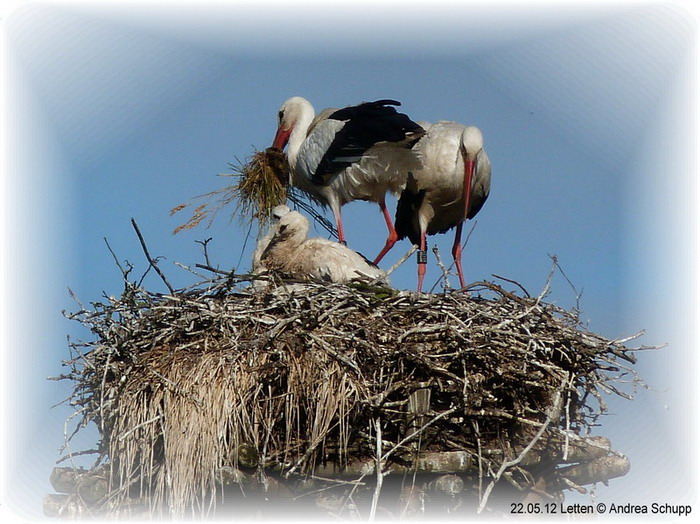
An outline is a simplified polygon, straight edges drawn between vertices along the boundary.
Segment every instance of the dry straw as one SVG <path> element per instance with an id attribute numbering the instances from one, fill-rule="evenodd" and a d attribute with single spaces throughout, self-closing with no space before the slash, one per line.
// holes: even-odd
<path id="1" fill-rule="evenodd" d="M 264 151 L 256 151 L 245 164 L 231 165 L 234 173 L 221 176 L 232 176 L 236 178 L 235 183 L 218 190 L 196 197 L 194 201 L 204 201 L 204 203 L 197 205 L 188 221 L 176 228 L 173 233 L 195 228 L 206 219 L 211 223 L 220 209 L 235 202 L 233 215 L 250 222 L 254 221 L 267 222 L 274 207 L 287 202 L 289 170 L 285 154 L 281 150 L 269 148 Z M 194 204 L 180 204 L 171 210 L 171 216 Z"/>
<path id="2" fill-rule="evenodd" d="M 257 151 L 244 163 L 239 161 L 237 165 L 230 166 L 234 172 L 220 175 L 234 178 L 235 182 L 220 189 L 193 198 L 191 202 L 178 205 L 170 211 L 171 216 L 193 206 L 192 214 L 188 220 L 174 229 L 173 234 L 196 228 L 204 221 L 208 228 L 222 209 L 232 206 L 231 218 L 237 217 L 245 223 L 258 222 L 262 228 L 269 222 L 273 208 L 288 201 L 297 208 L 302 209 L 313 218 L 316 223 L 337 239 L 337 232 L 331 222 L 322 215 L 311 203 L 310 197 L 289 184 L 289 166 L 285 155 L 280 149 L 268 148 L 263 151 Z"/>

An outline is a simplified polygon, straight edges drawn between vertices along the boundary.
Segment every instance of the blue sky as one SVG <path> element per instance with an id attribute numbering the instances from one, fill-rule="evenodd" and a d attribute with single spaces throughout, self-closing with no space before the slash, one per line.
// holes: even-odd
<path id="1" fill-rule="evenodd" d="M 227 184 L 228 164 L 272 143 L 279 104 L 294 94 L 308 98 L 317 110 L 381 98 L 400 99 L 403 110 L 416 120 L 452 120 L 481 127 L 493 168 L 492 194 L 477 219 L 463 258 L 466 280 L 492 279 L 493 273 L 517 280 L 536 295 L 544 286 L 554 253 L 581 295 L 582 317 L 593 330 L 614 339 L 647 330 L 641 344 L 669 344 L 665 350 L 641 355 L 638 370 L 652 389 L 640 391 L 633 402 L 610 399 L 610 412 L 599 431 L 633 461 L 630 474 L 596 490 L 599 500 L 621 503 L 697 502 L 691 442 L 697 437 L 694 417 L 686 418 L 695 397 L 696 290 L 697 192 L 696 18 L 683 2 L 627 5 L 611 3 L 565 7 L 550 5 L 393 4 L 317 7 L 267 4 L 255 7 L 225 2 L 196 7 L 175 3 L 142 5 L 31 3 L 4 19 L 5 123 L 3 301 L 4 487 L 1 510 L 35 517 L 63 436 L 67 408 L 48 409 L 68 394 L 67 384 L 45 381 L 68 355 L 65 336 L 90 337 L 59 313 L 73 308 L 68 286 L 86 303 L 121 291 L 121 277 L 102 239 L 106 238 L 118 256 L 145 271 L 146 263 L 129 221 L 136 219 L 154 256 L 164 256 L 161 266 L 176 287 L 192 282 L 191 276 L 173 264 L 201 262 L 199 241 L 211 236 L 210 257 L 223 268 L 248 270 L 255 233 L 222 214 L 211 228 L 170 234 L 187 216 L 169 217 L 170 208 Z M 382 248 L 386 232 L 377 206 L 354 202 L 343 209 L 349 245 L 371 258 Z M 417 272 L 413 258 L 391 276 L 395 288 L 414 289 Z M 548 299 L 568 308 L 575 304 L 575 293 L 559 275 Z M 429 238 L 448 260 L 452 233 Z M 388 267 L 409 248 L 404 241 L 382 263 Z M 431 255 L 426 283 L 429 288 L 440 274 Z M 157 290 L 162 283 L 153 278 L 148 285 Z"/>

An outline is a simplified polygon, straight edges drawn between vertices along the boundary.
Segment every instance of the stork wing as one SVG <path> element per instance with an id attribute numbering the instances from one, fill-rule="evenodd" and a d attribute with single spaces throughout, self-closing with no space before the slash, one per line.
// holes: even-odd
<path id="1" fill-rule="evenodd" d="M 396 100 L 380 100 L 340 109 L 328 116 L 328 120 L 344 122 L 343 126 L 338 128 L 325 152 L 321 158 L 311 178 L 313 184 L 326 185 L 333 176 L 343 169 L 361 160 L 366 151 L 374 145 L 383 142 L 393 142 L 399 147 L 411 148 L 425 132 L 423 128 L 411 120 L 407 115 L 397 112 L 393 105 L 401 105 Z"/>

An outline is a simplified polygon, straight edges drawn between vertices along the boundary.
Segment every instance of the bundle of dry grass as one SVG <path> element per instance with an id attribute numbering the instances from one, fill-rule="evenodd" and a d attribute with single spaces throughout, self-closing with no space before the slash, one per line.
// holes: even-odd
<path id="1" fill-rule="evenodd" d="M 236 165 L 231 165 L 233 172 L 221 176 L 234 177 L 235 182 L 220 189 L 195 197 L 191 202 L 175 206 L 170 212 L 171 216 L 176 214 L 191 206 L 195 206 L 189 219 L 174 229 L 173 234 L 196 228 L 205 220 L 208 228 L 221 210 L 233 204 L 231 218 L 236 217 L 247 223 L 257 222 L 262 227 L 269 223 L 274 208 L 289 201 L 295 208 L 302 209 L 320 226 L 337 238 L 337 231 L 331 222 L 320 213 L 312 204 L 309 196 L 289 185 L 289 167 L 286 156 L 283 151 L 270 147 L 263 151 L 257 151 L 244 163 L 240 162 Z"/>
<path id="2" fill-rule="evenodd" d="M 276 206 L 286 203 L 287 197 L 289 167 L 284 152 L 274 148 L 269 148 L 264 151 L 255 151 L 251 158 L 244 164 L 239 162 L 237 166 L 232 165 L 233 171 L 232 175 L 237 179 L 235 183 L 218 190 L 199 196 L 194 200 L 205 201 L 196 206 L 191 217 L 186 222 L 175 229 L 174 234 L 186 229 L 193 229 L 206 219 L 211 223 L 220 209 L 235 202 L 236 206 L 232 214 L 251 222 L 256 220 L 264 224 L 269 220 L 271 210 Z M 179 212 L 193 204 L 179 204 L 171 210 L 171 215 Z"/>
<path id="3" fill-rule="evenodd" d="M 447 475 L 442 491 L 469 493 L 483 510 L 494 486 L 505 483 L 523 492 L 556 493 L 626 473 L 628 463 L 603 440 L 586 437 L 605 407 L 603 394 L 629 395 L 618 384 L 636 382 L 633 352 L 623 341 L 609 340 L 583 329 L 576 315 L 537 298 L 518 295 L 488 281 L 474 284 L 467 291 L 433 295 L 336 285 L 276 283 L 264 291 L 253 291 L 232 274 L 165 297 L 131 285 L 122 297 L 69 315 L 89 328 L 96 339 L 72 345 L 74 353 L 64 377 L 75 384 L 71 402 L 82 416 L 81 426 L 93 422 L 100 430 L 99 458 L 94 469 L 110 486 L 90 509 L 116 515 L 133 512 L 135 504 L 150 515 L 210 514 L 234 485 L 238 493 L 285 484 L 306 494 L 335 486 L 345 491 L 331 506 L 335 515 L 358 511 L 360 493 L 368 493 L 367 511 L 374 517 L 386 473 L 434 472 Z M 592 473 L 595 460 L 609 461 L 605 474 Z M 415 498 L 416 476 L 400 500 Z"/>

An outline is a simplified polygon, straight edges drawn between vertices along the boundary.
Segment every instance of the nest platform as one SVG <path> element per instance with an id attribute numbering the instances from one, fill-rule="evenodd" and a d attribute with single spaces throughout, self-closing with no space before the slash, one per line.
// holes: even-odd
<path id="1" fill-rule="evenodd" d="M 509 291 L 492 282 L 480 282 L 447 294 L 418 294 L 377 287 L 272 281 L 259 290 L 234 275 L 225 275 L 196 287 L 163 295 L 129 284 L 122 295 L 67 315 L 90 329 L 94 340 L 73 342 L 63 378 L 72 382 L 78 429 L 94 423 L 100 434 L 93 468 L 55 468 L 51 478 L 56 492 L 45 499 L 45 511 L 54 516 L 169 517 L 222 515 L 261 516 L 296 505 L 326 517 L 365 518 L 509 511 L 506 502 L 543 503 L 563 500 L 567 489 L 586 493 L 590 485 L 627 474 L 630 462 L 603 437 L 591 435 L 605 410 L 606 395 L 631 396 L 625 389 L 636 383 L 634 348 L 626 347 L 627 340 L 610 340 L 585 330 L 576 314 L 520 291 Z"/>

